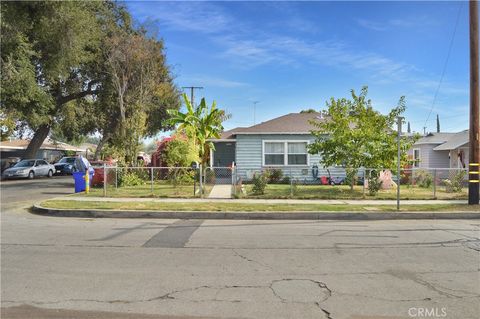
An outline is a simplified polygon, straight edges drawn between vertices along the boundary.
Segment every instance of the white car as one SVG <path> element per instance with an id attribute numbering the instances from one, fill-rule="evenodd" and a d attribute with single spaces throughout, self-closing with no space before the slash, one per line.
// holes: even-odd
<path id="1" fill-rule="evenodd" d="M 5 170 L 2 174 L 2 179 L 21 178 L 27 178 L 32 179 L 38 176 L 43 176 L 52 177 L 55 171 L 55 167 L 44 160 L 38 159 L 28 159 L 26 160 L 22 160 L 16 164 L 12 167 Z"/>

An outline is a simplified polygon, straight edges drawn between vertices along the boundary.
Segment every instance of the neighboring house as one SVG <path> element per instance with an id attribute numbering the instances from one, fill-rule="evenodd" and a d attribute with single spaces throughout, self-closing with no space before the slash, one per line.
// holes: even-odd
<path id="1" fill-rule="evenodd" d="M 215 150 L 210 153 L 210 167 L 229 167 L 235 162 L 238 175 L 244 179 L 251 179 L 254 173 L 270 168 L 281 168 L 286 176 L 307 180 L 312 180 L 312 166 L 317 165 L 319 169 L 319 176 L 325 174 L 320 164 L 320 155 L 308 155 L 307 145 L 315 140 L 310 132 L 314 127 L 308 122 L 313 119 L 321 120 L 321 113 L 292 113 L 249 127 L 239 127 L 222 133 L 220 139 L 213 139 Z"/>
<path id="2" fill-rule="evenodd" d="M 58 142 L 54 142 L 49 140 L 45 140 L 34 158 L 40 159 L 44 159 L 50 162 L 56 161 L 66 154 L 66 152 L 75 152 L 75 154 L 80 155 L 81 154 L 85 156 L 86 150 L 85 148 L 77 147 L 64 143 Z M 2 141 L 0 143 L 0 152 L 1 164 L 2 170 L 9 159 L 14 158 L 23 158 L 23 155 L 30 141 L 31 140 L 24 140 L 16 139 L 18 140 Z"/>
<path id="3" fill-rule="evenodd" d="M 413 168 L 468 168 L 469 150 L 469 130 L 465 130 L 457 133 L 431 133 L 419 139 L 412 147 L 408 153 L 413 161 Z"/>

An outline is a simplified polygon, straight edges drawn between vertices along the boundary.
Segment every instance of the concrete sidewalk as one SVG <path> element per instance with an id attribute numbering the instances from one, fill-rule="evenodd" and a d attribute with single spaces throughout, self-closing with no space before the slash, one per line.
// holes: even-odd
<path id="1" fill-rule="evenodd" d="M 245 203 L 270 204 L 318 204 L 339 205 L 343 204 L 352 205 L 395 205 L 397 200 L 324 200 L 280 199 L 225 199 L 207 198 L 203 199 L 197 198 L 121 198 L 101 197 L 79 196 L 62 196 L 50 199 L 53 200 L 91 201 L 110 202 L 152 202 L 189 203 L 207 203 L 211 202 L 222 203 L 236 203 L 240 204 Z M 467 200 L 400 200 L 401 205 L 453 204 L 467 204 Z"/>
<path id="2" fill-rule="evenodd" d="M 227 184 L 217 184 L 215 185 L 214 185 L 208 196 L 209 199 L 231 199 L 232 186 Z"/>

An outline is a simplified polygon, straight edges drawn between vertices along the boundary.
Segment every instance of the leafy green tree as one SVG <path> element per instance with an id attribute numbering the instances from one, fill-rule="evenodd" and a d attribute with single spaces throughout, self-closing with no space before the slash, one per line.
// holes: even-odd
<path id="1" fill-rule="evenodd" d="M 12 136 L 16 127 L 16 123 L 14 115 L 12 113 L 14 112 L 8 113 L 7 113 L 2 110 L 0 110 L 0 140 L 3 141 L 7 140 L 10 136 Z"/>
<path id="2" fill-rule="evenodd" d="M 192 106 L 186 94 L 183 94 L 183 98 L 185 103 L 186 109 L 185 113 L 175 109 L 169 109 L 168 113 L 171 117 L 169 121 L 173 125 L 177 125 L 177 131 L 184 134 L 193 142 L 193 146 L 198 150 L 198 154 L 200 161 L 204 166 L 207 163 L 210 149 L 214 149 L 214 145 L 209 139 L 218 138 L 223 130 L 222 122 L 231 117 L 225 111 L 217 108 L 215 100 L 210 107 L 208 107 L 204 98 L 203 97 L 197 108 Z"/>
<path id="3" fill-rule="evenodd" d="M 363 87 L 360 94 L 356 95 L 353 89 L 351 93 L 351 99 L 343 98 L 339 99 L 331 98 L 327 105 L 327 111 L 324 119 L 311 121 L 315 128 L 311 132 L 315 137 L 315 142 L 309 145 L 309 153 L 314 154 L 321 154 L 322 162 L 325 166 L 342 166 L 347 168 L 347 173 L 353 190 L 354 178 L 361 167 L 376 169 L 390 169 L 395 170 L 397 158 L 397 134 L 394 129 L 397 117 L 401 115 L 406 109 L 404 96 L 400 98 L 398 105 L 385 115 L 373 109 L 371 100 L 367 99 L 368 87 Z M 407 163 L 407 151 L 415 141 L 415 139 L 401 138 L 401 159 L 403 163 Z"/>
<path id="4" fill-rule="evenodd" d="M 135 158 L 142 137 L 155 135 L 159 130 L 166 129 L 167 108 L 178 108 L 180 104 L 179 94 L 174 84 L 164 55 L 163 42 L 147 36 L 145 30 L 133 27 L 130 15 L 122 4 L 109 1 L 66 1 L 58 2 L 36 1 L 20 2 L 1 2 L 1 83 L 0 88 L 2 113 L 14 115 L 17 128 L 27 128 L 33 132 L 33 137 L 25 153 L 24 157 L 33 157 L 47 136 L 51 133 L 69 141 L 74 141 L 87 134 L 100 133 L 102 138 L 97 149 L 97 158 L 106 142 L 129 163 Z"/>
<path id="5" fill-rule="evenodd" d="M 143 30 L 134 30 L 120 27 L 107 39 L 105 55 L 107 66 L 106 70 L 109 81 L 106 87 L 106 99 L 99 99 L 100 106 L 107 105 L 106 110 L 114 116 L 105 116 L 101 134 L 108 140 L 110 144 L 124 151 L 125 162 L 132 163 L 135 159 L 140 146 L 140 140 L 147 136 L 153 136 L 160 130 L 170 128 L 165 120 L 167 116 L 167 109 L 178 109 L 180 105 L 179 94 L 169 70 L 164 52 L 163 42 L 147 36 Z M 105 113 L 103 107 L 99 113 Z"/>
<path id="6" fill-rule="evenodd" d="M 7 111 L 15 110 L 17 119 L 34 131 L 33 137 L 26 150 L 25 157 L 33 157 L 53 127 L 58 123 L 69 121 L 69 116 L 78 105 L 74 102 L 94 96 L 98 91 L 102 76 L 97 70 L 96 65 L 100 53 L 102 32 L 101 21 L 105 2 L 71 2 L 23 1 L 21 2 L 1 2 L 1 40 L 2 44 L 1 61 L 1 106 Z"/>

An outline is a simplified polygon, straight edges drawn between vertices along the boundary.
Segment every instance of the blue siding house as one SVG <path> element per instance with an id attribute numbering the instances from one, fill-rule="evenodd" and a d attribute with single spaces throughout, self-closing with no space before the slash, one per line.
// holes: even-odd
<path id="1" fill-rule="evenodd" d="M 322 120 L 320 113 L 291 113 L 250 127 L 240 127 L 224 132 L 220 138 L 212 140 L 215 146 L 210 155 L 210 167 L 229 167 L 234 163 L 237 170 L 237 174 L 245 180 L 251 179 L 253 175 L 269 168 L 279 168 L 283 170 L 283 175 L 303 180 L 313 180 L 312 168 L 317 165 L 319 169 L 319 175 L 324 174 L 320 156 L 308 154 L 307 145 L 315 140 L 309 131 L 313 129 L 310 120 Z"/>

